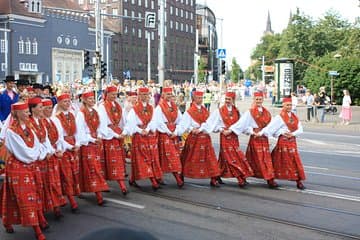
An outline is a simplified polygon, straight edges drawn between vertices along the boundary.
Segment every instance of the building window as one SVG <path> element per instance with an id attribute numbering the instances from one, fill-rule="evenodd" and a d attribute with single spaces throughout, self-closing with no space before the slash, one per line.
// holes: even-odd
<path id="1" fill-rule="evenodd" d="M 193 6 L 193 0 L 188 0 L 190 1 L 190 5 Z"/>
<path id="2" fill-rule="evenodd" d="M 135 36 L 136 32 L 135 33 L 135 28 L 133 26 L 132 31 L 132 35 Z"/>
<path id="3" fill-rule="evenodd" d="M 142 0 L 138 0 L 138 6 L 141 6 L 142 4 Z"/>
<path id="4" fill-rule="evenodd" d="M 135 4 L 135 0 L 133 0 L 130 2 L 134 5 Z"/>
<path id="5" fill-rule="evenodd" d="M 31 54 L 31 43 L 29 39 L 27 39 L 27 41 L 25 43 L 25 54 Z"/>
<path id="6" fill-rule="evenodd" d="M 193 33 L 193 26 L 191 24 L 190 29 L 190 33 Z"/>
<path id="7" fill-rule="evenodd" d="M 151 1 L 151 9 L 155 9 L 155 5 L 154 1 Z"/>
<path id="8" fill-rule="evenodd" d="M 101 14 L 107 14 L 107 9 L 101 9 Z M 108 17 L 105 16 L 102 16 L 104 19 Z"/>
<path id="9" fill-rule="evenodd" d="M 124 8 L 124 16 L 128 16 L 128 10 Z"/>
<path id="10" fill-rule="evenodd" d="M 106 0 L 102 0 L 99 2 L 103 3 L 106 3 Z"/>
<path id="11" fill-rule="evenodd" d="M 1 63 L 1 71 L 5 72 L 6 67 L 5 63 Z"/>
<path id="12" fill-rule="evenodd" d="M 145 9 L 146 8 L 148 8 L 148 0 L 144 0 Z"/>
<path id="13" fill-rule="evenodd" d="M 142 20 L 141 21 L 142 15 L 139 11 L 138 15 L 139 19 L 138 21 L 141 22 Z"/>
<path id="14" fill-rule="evenodd" d="M 178 8 L 176 6 L 175 11 L 175 15 L 178 16 Z"/>
<path id="15" fill-rule="evenodd" d="M 38 43 L 36 39 L 34 39 L 34 41 L 32 43 L 32 54 L 34 55 L 38 55 Z"/>
<path id="16" fill-rule="evenodd" d="M 188 32 L 189 31 L 189 27 L 187 23 L 185 26 L 185 31 Z"/>
<path id="17" fill-rule="evenodd" d="M 6 43 L 5 39 L 1 39 L 0 42 L 0 51 L 1 53 L 5 53 L 6 51 L 6 44 L 4 43 Z"/>
<path id="18" fill-rule="evenodd" d="M 94 4 L 94 0 L 90 0 L 89 2 L 90 4 Z"/>
<path id="19" fill-rule="evenodd" d="M 78 3 L 80 5 L 84 4 L 84 0 L 79 0 Z"/>
<path id="20" fill-rule="evenodd" d="M 190 19 L 193 20 L 193 13 L 191 11 L 190 15 Z"/>
<path id="21" fill-rule="evenodd" d="M 183 31 L 184 31 L 184 26 L 182 22 L 180 25 L 180 30 Z"/>
<path id="22" fill-rule="evenodd" d="M 170 6 L 170 15 L 173 15 L 173 6 Z"/>
<path id="23" fill-rule="evenodd" d="M 113 8 L 112 11 L 113 16 L 114 15 L 118 15 L 118 8 Z"/>
<path id="24" fill-rule="evenodd" d="M 170 20 L 170 29 L 173 29 L 173 22 L 174 21 Z"/>
<path id="25" fill-rule="evenodd" d="M 185 11 L 185 18 L 188 19 L 188 11 Z"/>
<path id="26" fill-rule="evenodd" d="M 142 30 L 140 29 L 138 29 L 138 38 L 142 38 Z"/>
<path id="27" fill-rule="evenodd" d="M 179 23 L 177 22 L 175 22 L 175 29 L 178 30 L 179 28 Z"/>
<path id="28" fill-rule="evenodd" d="M 24 42 L 20 37 L 20 40 L 18 42 L 18 53 L 20 54 L 24 54 Z"/>
<path id="29" fill-rule="evenodd" d="M 29 0 L 28 10 L 29 12 L 36 13 L 41 13 L 41 6 L 42 8 L 41 0 L 31 0 L 30 2 Z"/>
<path id="30" fill-rule="evenodd" d="M 125 25 L 124 32 L 124 34 L 128 34 L 128 27 L 129 26 Z"/>
<path id="31" fill-rule="evenodd" d="M 133 19 L 131 20 L 134 20 L 135 14 L 135 12 L 133 11 L 131 11 L 131 16 Z"/>
<path id="32" fill-rule="evenodd" d="M 184 16 L 183 11 L 183 9 L 181 9 L 180 12 L 180 16 L 183 17 Z"/>
<path id="33" fill-rule="evenodd" d="M 152 40 L 156 39 L 153 37 L 155 36 L 154 32 L 151 32 L 151 40 Z"/>

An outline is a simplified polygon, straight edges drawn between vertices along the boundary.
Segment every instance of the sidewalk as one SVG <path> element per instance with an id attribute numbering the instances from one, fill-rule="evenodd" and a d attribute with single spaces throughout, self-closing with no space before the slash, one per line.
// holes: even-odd
<path id="1" fill-rule="evenodd" d="M 307 115 L 307 111 L 306 106 L 300 104 L 297 108 L 297 114 L 305 130 L 308 129 L 317 129 L 340 130 L 348 132 L 352 132 L 354 134 L 360 134 L 360 106 L 352 106 L 352 120 L 349 125 L 341 125 L 341 119 L 339 115 L 341 111 L 341 106 L 336 106 L 338 111 L 336 114 L 328 114 L 330 113 L 325 114 L 325 122 L 323 123 L 319 122 L 316 118 L 312 118 L 309 122 L 306 121 Z M 252 103 L 252 97 L 246 97 L 245 100 L 237 100 L 236 105 L 240 111 L 240 112 L 244 112 L 249 109 Z M 277 107 L 271 105 L 271 99 L 267 98 L 264 102 L 264 106 L 271 112 L 272 116 L 276 115 L 280 112 L 281 108 Z M 215 104 L 212 104 L 212 108 L 216 108 Z"/>

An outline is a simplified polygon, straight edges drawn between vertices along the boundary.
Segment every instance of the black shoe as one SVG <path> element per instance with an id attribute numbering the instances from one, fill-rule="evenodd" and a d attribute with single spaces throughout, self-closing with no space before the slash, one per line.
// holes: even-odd
<path id="1" fill-rule="evenodd" d="M 128 193 L 128 192 L 125 188 L 123 191 L 122 189 L 122 193 L 125 197 Z"/>
<path id="2" fill-rule="evenodd" d="M 220 184 L 226 184 L 222 181 L 221 177 L 217 177 L 217 182 Z"/>
<path id="3" fill-rule="evenodd" d="M 302 182 L 298 182 L 297 184 L 297 188 L 301 190 L 305 190 L 306 188 L 303 184 Z"/>
<path id="4" fill-rule="evenodd" d="M 138 188 L 140 188 L 140 186 L 135 182 L 137 181 L 133 181 L 129 180 L 128 182 L 130 186 Z"/>
<path id="5" fill-rule="evenodd" d="M 71 208 L 71 212 L 74 214 L 79 214 L 79 208 L 77 207 L 75 208 Z"/>
<path id="6" fill-rule="evenodd" d="M 161 186 L 156 186 L 152 185 L 152 188 L 155 193 L 160 187 Z"/>

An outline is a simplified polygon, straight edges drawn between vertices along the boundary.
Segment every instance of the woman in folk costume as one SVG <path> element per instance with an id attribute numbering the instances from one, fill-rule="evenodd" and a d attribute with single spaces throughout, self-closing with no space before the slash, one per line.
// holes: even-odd
<path id="1" fill-rule="evenodd" d="M 129 113 L 127 117 L 127 129 L 132 136 L 131 163 L 132 168 L 129 183 L 130 185 L 137 186 L 135 181 L 149 178 L 152 184 L 153 191 L 155 191 L 160 187 L 158 182 L 162 177 L 162 172 L 159 161 L 158 138 L 156 128 L 156 124 L 153 119 L 153 108 L 149 103 L 150 95 L 149 89 L 144 87 L 138 88 L 138 94 L 139 98 L 137 103 Z"/>
<path id="2" fill-rule="evenodd" d="M 102 139 L 100 137 L 99 127 L 100 125 L 100 118 L 98 112 L 93 108 L 95 104 L 95 95 L 93 91 L 83 93 L 81 97 L 82 99 L 83 105 L 78 113 L 76 118 L 77 134 L 77 139 L 80 139 L 81 148 L 80 149 L 80 188 L 82 192 L 94 192 L 96 196 L 98 205 L 103 205 L 103 198 L 101 192 L 109 190 L 108 186 L 103 175 L 101 165 L 100 159 Z"/>
<path id="3" fill-rule="evenodd" d="M 57 129 L 52 119 L 51 118 L 53 110 L 53 103 L 51 99 L 42 99 L 43 114 L 43 118 L 41 120 L 42 125 L 44 126 L 47 132 L 47 136 L 49 140 L 51 145 L 55 151 L 50 158 L 47 159 L 47 165 L 46 180 L 44 180 L 44 188 L 47 192 L 46 196 L 50 197 L 46 199 L 45 207 L 45 211 L 49 211 L 53 210 L 55 214 L 56 219 L 60 219 L 63 215 L 61 214 L 60 207 L 66 205 L 66 200 L 63 194 L 62 189 L 62 185 L 60 175 L 60 160 L 63 154 L 61 147 L 60 137 Z"/>
<path id="4" fill-rule="evenodd" d="M 274 179 L 274 172 L 271 155 L 270 153 L 268 137 L 258 135 L 258 131 L 259 132 L 270 123 L 271 119 L 271 115 L 269 111 L 262 105 L 264 98 L 263 92 L 254 92 L 254 102 L 250 109 L 244 113 L 238 121 L 230 127 L 230 130 L 238 135 L 244 133 L 251 136 L 250 137 L 248 145 L 246 152 L 246 157 L 254 173 L 254 177 L 263 179 L 267 180 L 269 188 L 275 188 L 278 186 Z"/>
<path id="5" fill-rule="evenodd" d="M 274 118 L 267 127 L 262 130 L 259 134 L 265 134 L 269 136 L 271 135 L 279 138 L 278 139 L 277 144 L 271 153 L 274 169 L 276 179 L 282 179 L 289 180 L 297 182 L 297 188 L 301 190 L 306 189 L 302 182 L 305 178 L 305 174 L 304 170 L 298 151 L 297 146 L 296 137 L 303 132 L 303 129 L 301 123 L 296 115 L 291 111 L 292 105 L 291 97 L 283 98 L 283 108 L 279 115 Z"/>
<path id="6" fill-rule="evenodd" d="M 42 188 L 39 194 L 41 196 L 43 205 L 43 211 L 46 212 L 54 211 L 54 207 L 58 207 L 61 205 L 54 206 L 53 203 L 51 191 L 48 180 L 49 176 L 48 161 L 58 161 L 56 160 L 50 159 L 55 152 L 55 150 L 51 144 L 48 137 L 47 130 L 42 120 L 43 118 L 43 106 L 42 99 L 39 97 L 29 98 L 28 103 L 30 112 L 29 123 L 32 130 L 36 135 L 40 143 L 44 145 L 48 151 L 47 158 L 43 161 L 38 161 L 35 163 L 37 168 L 40 170 L 42 182 Z M 56 215 L 60 214 L 59 211 L 55 211 Z M 58 208 L 55 210 L 59 210 Z"/>
<path id="7" fill-rule="evenodd" d="M 29 112 L 27 103 L 16 103 L 12 105 L 12 114 L 13 118 L 7 131 L 5 142 L 7 148 L 9 152 L 9 156 L 7 160 L 5 172 L 5 179 L 2 187 L 1 204 L 1 214 L 4 227 L 9 234 L 15 232 L 11 224 L 20 224 L 24 226 L 32 226 L 38 240 L 44 240 L 45 238 L 40 227 L 46 227 L 47 223 L 43 213 L 41 198 L 39 194 L 42 190 L 42 186 L 40 172 L 35 162 L 44 160 L 49 152 L 42 143 L 41 144 L 29 124 Z"/>
<path id="8" fill-rule="evenodd" d="M 220 141 L 219 164 L 221 172 L 221 177 L 228 178 L 237 178 L 239 187 L 244 187 L 246 184 L 246 178 L 252 176 L 253 172 L 243 152 L 241 151 L 238 136 L 229 129 L 232 125 L 236 123 L 240 118 L 240 114 L 234 103 L 236 97 L 235 92 L 227 92 L 225 95 L 225 104 L 221 107 L 213 112 L 210 116 L 206 122 L 202 127 L 209 133 L 212 132 L 220 132 Z"/>
<path id="9" fill-rule="evenodd" d="M 77 128 L 74 114 L 70 110 L 70 94 L 63 94 L 57 97 L 57 107 L 55 116 L 53 119 L 57 129 L 60 137 L 61 147 L 64 152 L 62 157 L 60 161 L 60 169 L 62 186 L 64 195 L 66 195 L 70 203 L 71 207 L 71 211 L 74 213 L 78 213 L 78 205 L 74 197 L 80 195 L 79 174 L 79 153 L 80 143 L 76 136 Z"/>
<path id="10" fill-rule="evenodd" d="M 112 180 L 117 181 L 123 194 L 126 195 L 128 191 L 127 190 L 125 182 L 125 176 L 126 172 L 125 165 L 124 136 L 127 133 L 124 131 L 125 121 L 123 111 L 120 105 L 116 100 L 117 96 L 117 88 L 114 86 L 108 86 L 105 91 L 105 98 L 99 107 L 98 113 L 100 118 L 100 123 L 99 130 L 100 136 L 103 140 L 104 154 L 104 160 L 102 168 L 106 180 Z"/>
<path id="11" fill-rule="evenodd" d="M 176 102 L 172 101 L 173 93 L 173 89 L 170 87 L 164 87 L 162 93 L 162 97 L 160 100 L 158 105 L 155 109 L 154 116 L 159 134 L 159 156 L 160 160 L 161 168 L 164 173 L 172 173 L 176 180 L 178 187 L 181 188 L 184 183 L 181 177 L 182 167 L 180 157 L 180 146 L 179 137 L 177 136 L 176 129 L 177 125 L 180 123 L 181 117 L 181 113 L 178 109 Z"/>
<path id="12" fill-rule="evenodd" d="M 210 136 L 204 129 L 205 129 L 202 125 L 209 118 L 209 113 L 206 108 L 202 105 L 203 97 L 203 92 L 194 91 L 192 95 L 193 100 L 189 109 L 183 114 L 178 133 L 180 136 L 186 131 L 190 133 L 186 140 L 184 148 L 182 152 L 181 158 L 183 166 L 183 176 L 187 177 L 200 179 L 205 178 L 211 178 L 210 185 L 213 186 L 218 186 L 217 178 L 220 174 L 220 171 L 215 153 Z"/>

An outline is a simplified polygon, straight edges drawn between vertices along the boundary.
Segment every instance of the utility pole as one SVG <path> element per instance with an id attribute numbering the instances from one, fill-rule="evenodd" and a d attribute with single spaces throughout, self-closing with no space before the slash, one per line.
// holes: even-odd
<path id="1" fill-rule="evenodd" d="M 159 31 L 159 48 L 158 67 L 158 81 L 160 86 L 162 86 L 164 81 L 165 75 L 165 28 L 165 0 L 159 0 L 160 4 L 160 11 Z"/>
<path id="2" fill-rule="evenodd" d="M 148 84 L 151 79 L 151 32 L 149 31 L 147 31 L 148 49 L 147 48 L 148 54 L 147 59 L 148 61 L 147 72 L 148 80 Z"/>
<path id="3" fill-rule="evenodd" d="M 101 46 L 101 21 L 100 4 L 100 0 L 95 0 L 95 25 L 96 27 L 95 32 L 96 41 L 95 56 L 96 60 L 95 65 L 95 79 L 96 83 L 97 91 L 101 91 L 102 90 L 101 81 L 101 56 L 100 52 L 102 47 Z"/>
<path id="4" fill-rule="evenodd" d="M 264 87 L 265 85 L 265 56 L 262 56 L 262 68 L 261 66 L 262 74 L 262 83 Z"/>

